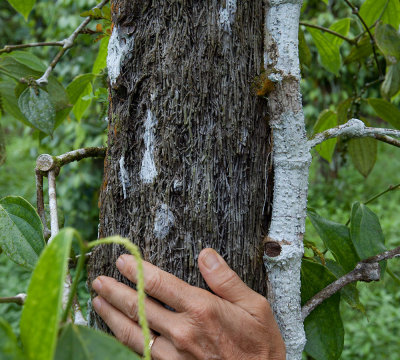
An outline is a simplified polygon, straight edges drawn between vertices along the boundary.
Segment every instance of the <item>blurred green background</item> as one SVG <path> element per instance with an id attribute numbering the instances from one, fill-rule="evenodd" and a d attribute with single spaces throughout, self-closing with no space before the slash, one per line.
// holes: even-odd
<path id="1" fill-rule="evenodd" d="M 79 123 L 71 113 L 54 134 L 39 141 L 37 133 L 6 114 L 0 118 L 0 149 L 6 147 L 1 154 L 7 156 L 0 168 L 0 198 L 7 195 L 20 195 L 35 205 L 35 189 L 34 170 L 36 157 L 42 153 L 60 154 L 81 147 L 105 145 L 107 124 L 102 106 L 94 101 Z M 310 174 L 309 205 L 324 217 L 337 222 L 345 223 L 350 215 L 351 204 L 355 201 L 363 201 L 393 185 L 400 182 L 400 150 L 385 144 L 379 143 L 377 163 L 368 178 L 364 178 L 355 169 L 346 151 L 346 142 L 338 145 L 333 160 L 330 164 L 314 153 Z M 341 310 L 346 333 L 342 359 L 385 359 L 398 360 L 400 351 L 400 284 L 387 275 L 379 283 L 359 284 L 360 298 L 366 309 L 366 314 L 353 310 L 343 301 Z M 5 1 L 0 1 L 0 46 L 36 41 L 58 40 L 67 37 L 82 20 L 78 14 L 94 5 L 95 0 L 39 0 L 26 23 Z M 98 210 L 97 201 L 102 178 L 103 160 L 89 159 L 63 167 L 57 182 L 58 203 L 65 216 L 65 225 L 77 228 L 87 240 L 97 238 Z M 307 127 L 311 130 L 322 110 L 332 108 L 353 93 L 355 87 L 373 78 L 367 67 L 360 69 L 349 67 L 341 69 L 340 78 L 335 77 L 316 63 L 316 50 L 311 46 L 315 66 L 303 69 L 302 91 Z M 55 74 L 65 87 L 78 74 L 89 72 L 96 56 L 98 45 L 90 35 L 80 35 L 76 46 L 67 53 L 55 69 Z M 380 217 L 388 249 L 400 245 L 400 218 L 399 213 L 400 191 L 392 191 L 373 202 L 369 207 Z M 0 297 L 13 295 L 26 291 L 30 273 L 14 264 L 5 255 L 0 255 Z M 330 24 L 335 18 L 351 17 L 349 10 L 334 2 L 328 12 L 322 2 L 309 0 L 303 17 L 322 25 Z M 14 304 L 0 304 L 0 316 L 9 321 L 17 333 L 20 307 Z M 28 49 L 46 62 L 54 56 L 57 49 L 49 48 Z M 307 219 L 306 228 L 306 240 L 321 244 L 316 232 Z M 399 260 L 391 260 L 389 268 L 400 277 Z M 370 87 L 369 97 L 379 93 L 379 87 Z M 84 283 L 82 281 L 80 295 L 84 297 Z M 344 52 L 350 50 L 344 46 Z"/>

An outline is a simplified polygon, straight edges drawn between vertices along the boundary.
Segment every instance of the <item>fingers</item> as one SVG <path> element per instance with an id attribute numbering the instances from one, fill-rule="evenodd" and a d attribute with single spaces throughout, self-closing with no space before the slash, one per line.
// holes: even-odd
<path id="1" fill-rule="evenodd" d="M 227 264 L 219 254 L 215 250 L 208 248 L 201 251 L 198 262 L 200 270 L 204 279 L 212 291 L 224 299 L 239 306 L 248 312 L 253 314 L 254 310 L 261 309 L 264 311 L 269 305 L 265 298 L 261 295 L 249 288 Z"/>
<path id="2" fill-rule="evenodd" d="M 141 328 L 138 324 L 131 320 L 121 312 L 110 304 L 104 299 L 99 296 L 93 299 L 93 305 L 96 311 L 106 323 L 117 338 L 117 339 L 137 353 L 143 354 L 144 344 L 144 339 Z M 157 336 L 151 349 L 152 359 L 157 360 L 178 359 L 179 357 L 177 351 L 171 342 L 163 336 Z"/>
<path id="3" fill-rule="evenodd" d="M 157 299 L 173 308 L 178 312 L 182 312 L 189 308 L 192 303 L 196 301 L 199 290 L 196 288 L 191 286 L 183 281 L 172 275 L 147 262 L 143 261 L 144 278 L 145 286 L 145 292 L 149 295 Z M 136 283 L 137 264 L 133 256 L 129 255 L 121 255 L 116 263 L 119 270 L 123 275 L 133 282 Z"/>
<path id="4" fill-rule="evenodd" d="M 94 281 L 92 285 L 96 292 L 109 303 L 132 320 L 136 322 L 138 321 L 138 301 L 137 292 L 128 286 L 119 282 L 112 278 L 104 276 L 100 276 Z M 146 297 L 145 302 L 146 317 L 150 328 L 165 336 L 170 337 L 170 324 L 174 322 L 177 314 L 166 309 L 155 301 Z"/>

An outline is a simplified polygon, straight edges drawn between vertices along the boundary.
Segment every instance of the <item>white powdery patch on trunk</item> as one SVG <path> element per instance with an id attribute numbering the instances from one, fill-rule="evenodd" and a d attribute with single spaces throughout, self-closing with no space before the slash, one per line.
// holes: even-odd
<path id="1" fill-rule="evenodd" d="M 175 222 L 175 220 L 174 216 L 172 212 L 166 204 L 161 204 L 161 205 L 157 210 L 155 215 L 154 226 L 153 232 L 155 237 L 160 240 L 164 239 L 169 233 Z"/>
<path id="2" fill-rule="evenodd" d="M 110 37 L 108 47 L 107 64 L 108 74 L 111 86 L 115 84 L 120 74 L 121 69 L 123 62 L 129 58 L 132 49 L 134 45 L 134 38 L 132 34 L 124 34 L 119 25 L 113 27 L 113 31 Z"/>
<path id="3" fill-rule="evenodd" d="M 219 24 L 222 29 L 226 32 L 230 34 L 231 32 L 231 26 L 234 22 L 237 9 L 237 0 L 226 0 L 226 4 L 225 8 L 221 8 L 219 12 Z"/>
<path id="4" fill-rule="evenodd" d="M 295 113 L 283 113 L 279 123 L 271 123 L 274 136 L 274 195 L 272 215 L 269 236 L 272 240 L 280 243 L 282 248 L 280 256 L 274 257 L 265 256 L 265 265 L 267 270 L 269 286 L 268 291 L 268 297 L 272 305 L 273 310 L 286 344 L 288 360 L 301 359 L 302 351 L 306 341 L 301 317 L 300 276 L 301 259 L 303 254 L 303 245 L 302 241 L 305 230 L 305 223 L 308 182 L 308 171 L 311 160 L 311 156 L 308 150 L 304 128 L 301 124 L 305 122 L 302 111 Z"/>
<path id="5" fill-rule="evenodd" d="M 124 156 L 122 156 L 119 161 L 120 173 L 120 179 L 123 189 L 124 200 L 127 196 L 127 189 L 130 185 L 129 177 L 128 173 L 125 168 L 125 161 Z"/>
<path id="6" fill-rule="evenodd" d="M 140 173 L 140 177 L 143 183 L 149 184 L 153 182 L 157 175 L 157 171 L 154 160 L 155 139 L 154 128 L 157 124 L 157 120 L 151 110 L 147 110 L 147 116 L 144 124 L 145 130 L 143 137 L 145 146 L 145 152 L 142 161 Z"/>
<path id="7" fill-rule="evenodd" d="M 266 15 L 265 28 L 266 26 L 266 37 L 265 41 L 267 50 L 264 55 L 264 65 L 266 69 L 272 66 L 276 70 L 282 71 L 286 75 L 290 75 L 300 79 L 300 74 L 298 50 L 298 28 L 301 5 L 301 0 L 269 0 Z M 275 43 L 278 54 L 277 58 L 271 57 L 268 51 L 270 43 Z M 270 80 L 275 81 L 276 74 L 270 74 Z"/>

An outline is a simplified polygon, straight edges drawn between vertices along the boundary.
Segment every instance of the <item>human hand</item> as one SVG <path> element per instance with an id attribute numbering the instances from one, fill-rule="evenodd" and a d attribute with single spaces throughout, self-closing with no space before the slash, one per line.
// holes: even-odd
<path id="1" fill-rule="evenodd" d="M 147 262 L 143 262 L 145 291 L 148 295 L 172 307 L 176 312 L 168 310 L 161 304 L 150 298 L 145 299 L 146 315 L 150 328 L 159 334 L 155 339 L 151 350 L 153 359 L 158 360 L 214 359 L 245 360 L 285 360 L 285 346 L 268 302 L 263 296 L 250 289 L 213 249 L 204 249 L 199 256 L 198 264 L 201 274 L 215 295 L 205 290 L 192 286 L 172 275 Z M 92 300 L 96 312 L 100 315 L 120 341 L 138 353 L 143 353 L 144 339 L 138 323 L 137 291 L 109 277 L 100 276 L 91 284 L 99 296 Z M 136 284 L 137 265 L 134 256 L 122 255 L 116 262 L 119 272 Z"/>

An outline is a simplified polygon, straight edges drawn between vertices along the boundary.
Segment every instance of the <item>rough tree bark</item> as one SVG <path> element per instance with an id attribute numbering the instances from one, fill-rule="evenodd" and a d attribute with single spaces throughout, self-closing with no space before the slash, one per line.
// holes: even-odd
<path id="1" fill-rule="evenodd" d="M 142 249 L 144 259 L 181 278 L 193 285 L 205 287 L 196 265 L 198 254 L 205 247 L 215 248 L 249 286 L 266 296 L 266 283 L 262 243 L 268 229 L 268 216 L 271 200 L 271 145 L 266 101 L 256 96 L 253 86 L 256 76 L 260 75 L 264 61 L 264 34 L 265 0 L 239 1 L 230 0 L 178 1 L 161 2 L 122 0 L 113 0 L 112 5 L 113 31 L 111 36 L 107 61 L 110 81 L 110 97 L 108 143 L 100 201 L 100 218 L 99 237 L 117 234 L 128 237 Z M 96 248 L 89 264 L 89 283 L 101 273 L 124 281 L 114 265 L 118 256 L 126 251 L 118 246 Z M 104 323 L 92 312 L 91 325 L 106 329 Z"/>

